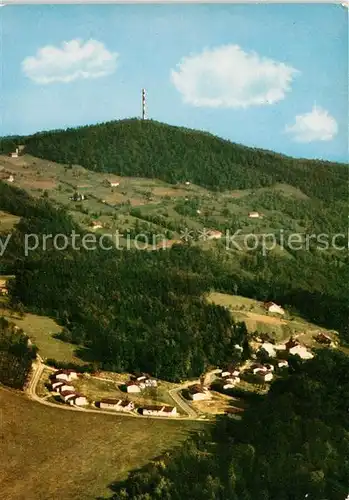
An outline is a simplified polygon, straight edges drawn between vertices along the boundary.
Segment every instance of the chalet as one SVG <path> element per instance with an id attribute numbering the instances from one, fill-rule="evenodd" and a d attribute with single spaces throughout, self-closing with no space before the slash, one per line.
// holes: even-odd
<path id="1" fill-rule="evenodd" d="M 207 400 L 212 398 L 211 394 L 206 387 L 205 387 L 198 385 L 191 385 L 193 386 L 189 386 L 188 390 L 189 392 L 189 396 L 192 400 L 196 401 L 201 400 Z"/>
<path id="2" fill-rule="evenodd" d="M 99 405 L 101 409 L 110 409 L 118 411 L 132 411 L 135 407 L 133 402 L 125 400 L 117 399 L 102 399 Z"/>
<path id="3" fill-rule="evenodd" d="M 57 384 L 55 389 L 57 393 L 58 392 L 61 393 L 65 391 L 75 391 L 75 390 L 74 386 L 69 383 L 65 382 L 62 382 L 62 384 L 57 386 Z"/>
<path id="4" fill-rule="evenodd" d="M 269 312 L 272 313 L 276 313 L 282 315 L 286 314 L 285 313 L 284 309 L 280 306 L 272 302 L 268 302 L 264 304 L 265 309 Z"/>
<path id="5" fill-rule="evenodd" d="M 70 381 L 78 378 L 78 375 L 76 371 L 67 369 L 68 370 L 62 370 L 56 371 L 52 377 L 53 378 L 58 379 L 56 380 Z"/>
<path id="6" fill-rule="evenodd" d="M 81 406 L 85 406 L 88 404 L 88 400 L 87 399 L 84 395 L 76 393 L 68 400 L 68 402 L 70 405 Z"/>
<path id="7" fill-rule="evenodd" d="M 142 414 L 145 416 L 155 416 L 172 417 L 177 416 L 177 411 L 176 407 L 167 406 L 161 405 L 152 405 L 148 406 L 144 406 L 141 410 Z"/>
<path id="8" fill-rule="evenodd" d="M 288 350 L 289 354 L 292 355 L 298 355 L 301 359 L 306 360 L 312 359 L 314 356 L 311 352 L 306 349 L 307 348 L 301 345 L 297 345 Z"/>
<path id="9" fill-rule="evenodd" d="M 208 239 L 220 239 L 222 237 L 223 233 L 221 231 L 215 230 L 210 230 L 206 232 L 207 238 Z"/>
<path id="10" fill-rule="evenodd" d="M 250 218 L 260 218 L 261 216 L 261 214 L 260 213 L 256 211 L 253 211 L 249 213 L 248 216 Z"/>
<path id="11" fill-rule="evenodd" d="M 58 391 L 59 387 L 66 385 L 66 382 L 63 381 L 58 379 L 52 379 L 50 383 L 52 391 Z"/>
<path id="12" fill-rule="evenodd" d="M 129 393 L 137 393 L 141 392 L 141 388 L 138 382 L 134 381 L 130 381 L 126 383 L 126 391 Z"/>
<path id="13" fill-rule="evenodd" d="M 60 396 L 62 400 L 66 403 L 69 403 L 70 399 L 71 399 L 78 394 L 73 390 L 66 390 L 68 391 L 64 391 L 60 392 Z"/>
<path id="14" fill-rule="evenodd" d="M 258 353 L 263 355 L 264 354 L 270 357 L 271 358 L 276 356 L 276 350 L 273 344 L 272 344 L 268 342 L 264 342 L 261 346 L 258 352 Z"/>

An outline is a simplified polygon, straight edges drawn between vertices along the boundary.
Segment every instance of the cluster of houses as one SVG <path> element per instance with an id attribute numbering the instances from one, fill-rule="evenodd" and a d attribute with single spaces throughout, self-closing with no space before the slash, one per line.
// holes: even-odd
<path id="1" fill-rule="evenodd" d="M 76 391 L 72 382 L 78 378 L 77 372 L 73 370 L 57 370 L 50 378 L 50 384 L 52 391 L 53 391 L 59 394 L 62 401 L 67 404 L 78 406 L 84 406 L 88 405 L 88 401 L 86 397 Z"/>
<path id="2" fill-rule="evenodd" d="M 157 381 L 149 376 L 149 375 L 142 373 L 138 374 L 134 374 L 131 378 L 125 385 L 126 392 L 131 393 L 139 393 L 146 388 L 153 387 L 157 387 Z"/>

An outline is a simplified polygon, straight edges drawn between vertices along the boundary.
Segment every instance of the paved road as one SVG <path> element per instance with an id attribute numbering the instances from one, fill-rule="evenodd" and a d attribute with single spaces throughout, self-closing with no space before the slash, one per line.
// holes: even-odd
<path id="1" fill-rule="evenodd" d="M 76 411 L 88 413 L 94 413 L 110 415 L 114 415 L 119 417 L 138 418 L 146 419 L 175 420 L 184 421 L 193 420 L 204 421 L 198 417 L 197 414 L 185 401 L 178 393 L 181 390 L 188 385 L 190 385 L 194 382 L 190 382 L 168 392 L 176 391 L 174 395 L 170 394 L 171 396 L 177 403 L 187 414 L 185 417 L 181 416 L 173 417 L 147 416 L 143 416 L 137 413 L 123 413 L 108 411 L 97 409 L 84 408 L 70 405 L 60 405 L 46 400 L 38 396 L 36 392 L 37 385 L 45 368 L 51 371 L 56 371 L 51 367 L 49 367 L 42 363 L 42 358 L 38 357 L 36 361 L 33 364 L 33 371 L 30 380 L 26 389 L 26 393 L 29 398 L 41 404 L 59 409 L 70 411 Z"/>

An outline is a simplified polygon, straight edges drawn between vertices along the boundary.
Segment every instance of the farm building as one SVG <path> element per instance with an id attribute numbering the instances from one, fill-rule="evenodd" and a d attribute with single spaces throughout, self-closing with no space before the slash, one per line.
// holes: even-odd
<path id="1" fill-rule="evenodd" d="M 56 389 L 57 392 L 61 393 L 65 391 L 75 391 L 75 390 L 74 386 L 69 383 L 65 382 L 63 382 L 61 386 L 60 384 Z"/>
<path id="2" fill-rule="evenodd" d="M 135 407 L 133 402 L 125 400 L 117 399 L 102 399 L 100 402 L 100 408 L 103 409 L 112 409 L 118 411 L 132 411 Z"/>
<path id="3" fill-rule="evenodd" d="M 112 180 L 114 181 L 110 181 L 110 179 L 108 182 L 110 187 L 118 187 L 120 184 L 120 182 L 116 181 Z"/>
<path id="4" fill-rule="evenodd" d="M 144 406 L 141 410 L 143 415 L 146 416 L 159 416 L 170 417 L 177 416 L 177 411 L 176 407 L 167 406 L 161 405 L 163 406 L 151 405 L 149 406 Z"/>
<path id="5" fill-rule="evenodd" d="M 56 379 L 52 379 L 50 383 L 51 387 L 52 390 L 54 391 L 58 391 L 58 390 L 61 386 L 66 385 L 66 382 L 62 380 Z"/>
<path id="6" fill-rule="evenodd" d="M 223 387 L 224 390 L 230 389 L 235 387 L 236 384 L 240 382 L 240 378 L 237 376 L 233 376 L 235 377 L 232 377 L 225 379 Z"/>
<path id="7" fill-rule="evenodd" d="M 249 213 L 248 216 L 250 218 L 260 218 L 261 216 L 261 214 L 260 213 L 256 211 L 253 211 Z"/>
<path id="8" fill-rule="evenodd" d="M 268 302 L 264 304 L 265 309 L 269 312 L 272 313 L 276 313 L 282 315 L 286 314 L 285 313 L 284 309 L 280 306 L 272 302 Z"/>
<path id="9" fill-rule="evenodd" d="M 208 390 L 208 389 L 202 386 L 198 385 L 193 385 L 188 388 L 190 398 L 195 401 L 202 400 L 207 400 L 212 398 L 211 394 Z"/>

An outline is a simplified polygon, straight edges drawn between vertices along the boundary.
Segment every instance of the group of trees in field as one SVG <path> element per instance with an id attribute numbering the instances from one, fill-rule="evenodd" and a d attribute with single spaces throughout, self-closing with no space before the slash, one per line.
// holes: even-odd
<path id="1" fill-rule="evenodd" d="M 339 198 L 346 199 L 348 186 L 347 171 L 344 165 L 321 161 L 297 160 L 270 152 L 246 147 L 223 140 L 207 133 L 171 126 L 150 120 L 145 121 L 130 119 L 71 129 L 43 132 L 27 137 L 2 139 L 3 150 L 15 141 L 26 145 L 26 152 L 36 156 L 69 165 L 78 164 L 95 171 L 110 172 L 121 175 L 158 178 L 173 183 L 190 181 L 211 189 L 223 190 L 228 189 L 244 189 L 270 186 L 279 182 L 287 183 L 299 188 L 309 196 L 315 196 L 329 202 Z"/>
<path id="2" fill-rule="evenodd" d="M 0 383 L 18 389 L 23 388 L 31 368 L 32 362 L 36 355 L 36 348 L 32 345 L 28 345 L 28 339 L 21 329 L 16 328 L 14 324 L 11 323 L 4 318 L 0 316 Z"/>
<path id="3" fill-rule="evenodd" d="M 268 396 L 260 396 L 260 401 L 256 401 L 244 413 L 241 422 L 229 417 L 223 417 L 209 430 L 188 441 L 181 449 L 171 452 L 139 471 L 132 473 L 124 483 L 112 486 L 114 493 L 113 500 L 180 500 L 187 497 L 193 500 L 297 500 L 306 498 L 310 500 L 345 500 L 348 494 L 349 476 L 349 433 L 348 418 L 349 396 L 349 357 L 340 352 L 322 350 L 313 360 L 299 364 L 296 372 L 285 378 L 273 383 Z"/>

